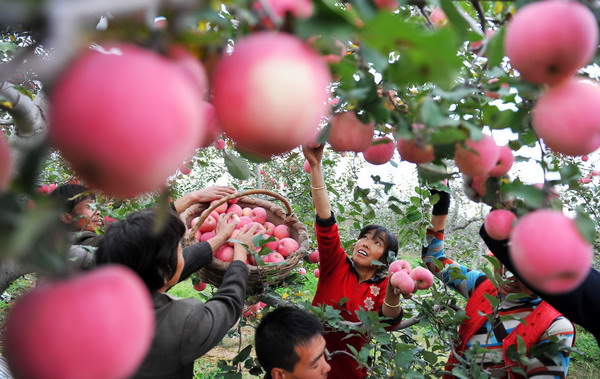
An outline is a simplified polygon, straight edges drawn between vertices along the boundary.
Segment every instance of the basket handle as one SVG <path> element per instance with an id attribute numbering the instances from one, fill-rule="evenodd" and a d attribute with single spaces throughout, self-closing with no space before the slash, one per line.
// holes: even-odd
<path id="1" fill-rule="evenodd" d="M 286 216 L 290 216 L 292 214 L 292 210 L 290 205 L 288 201 L 281 195 L 275 192 L 263 189 L 252 189 L 254 190 L 249 190 L 232 194 L 227 196 L 220 199 L 211 206 L 202 212 L 198 221 L 191 230 L 189 234 L 191 236 L 195 235 L 198 229 L 210 214 L 210 213 L 221 205 L 234 199 L 250 195 L 259 194 L 263 194 L 268 195 L 277 199 L 281 201 L 284 205 L 287 211 Z"/>

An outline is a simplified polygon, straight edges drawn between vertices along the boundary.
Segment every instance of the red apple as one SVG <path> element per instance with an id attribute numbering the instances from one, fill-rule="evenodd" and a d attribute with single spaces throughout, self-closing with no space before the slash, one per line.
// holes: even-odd
<path id="1" fill-rule="evenodd" d="M 252 212 L 252 208 L 248 207 L 244 207 L 242 210 L 242 216 L 244 216 L 249 217 Z"/>
<path id="2" fill-rule="evenodd" d="M 277 263 L 282 262 L 286 259 L 285 258 L 283 255 L 276 251 L 272 251 L 274 252 L 269 253 L 265 259 L 264 261 L 270 263 Z"/>
<path id="3" fill-rule="evenodd" d="M 319 278 L 320 276 L 320 271 L 318 268 L 313 270 L 315 271 L 313 272 L 315 277 L 315 278 Z"/>
<path id="4" fill-rule="evenodd" d="M 589 158 L 587 155 L 583 155 L 582 157 L 581 155 L 581 159 L 583 162 L 587 162 Z"/>
<path id="5" fill-rule="evenodd" d="M 259 32 L 236 41 L 235 48 L 231 55 L 225 55 L 219 63 L 214 76 L 214 103 L 220 124 L 224 131 L 242 150 L 261 155 L 280 154 L 315 139 L 321 118 L 328 113 L 326 88 L 331 80 L 328 68 L 318 55 L 303 42 L 290 34 L 284 33 Z"/>
<path id="6" fill-rule="evenodd" d="M 310 171 L 310 165 L 307 159 L 306 161 L 305 159 L 303 167 L 304 172 L 309 173 L 310 173 L 311 169 Z"/>
<path id="7" fill-rule="evenodd" d="M 217 251 L 215 258 L 220 260 L 224 262 L 231 262 L 233 261 L 234 253 L 234 248 L 226 245 L 222 245 Z"/>
<path id="8" fill-rule="evenodd" d="M 62 155 L 88 184 L 110 195 L 121 197 L 132 197 L 164 187 L 166 179 L 175 172 L 182 162 L 193 154 L 198 141 L 204 133 L 203 115 L 198 105 L 202 100 L 195 86 L 189 83 L 172 62 L 150 51 L 131 45 L 110 46 L 119 50 L 122 54 L 106 54 L 87 49 L 68 67 L 56 83 L 51 101 L 51 115 L 49 132 L 52 145 L 60 150 Z"/>
<path id="9" fill-rule="evenodd" d="M 313 12 L 313 5 L 312 0 L 263 0 L 272 12 L 281 19 L 285 18 L 286 13 L 290 13 L 293 17 L 305 19 L 310 17 Z M 253 6 L 259 10 L 263 9 L 262 5 L 260 1 L 255 1 Z"/>
<path id="10" fill-rule="evenodd" d="M 195 284 L 194 283 L 193 288 L 196 290 L 200 292 L 204 291 L 206 289 L 207 285 L 205 282 L 199 282 Z"/>
<path id="11" fill-rule="evenodd" d="M 306 274 L 306 269 L 302 267 L 301 267 L 297 269 L 298 273 L 303 276 L 307 275 Z"/>
<path id="12" fill-rule="evenodd" d="M 499 146 L 499 158 L 494 168 L 489 171 L 488 175 L 493 177 L 497 177 L 502 176 L 508 173 L 512 167 L 514 161 L 514 157 L 511 149 L 507 146 Z"/>
<path id="13" fill-rule="evenodd" d="M 6 190 L 10 182 L 11 182 L 13 166 L 13 162 L 9 147 L 3 132 L 0 132 L 0 193 Z"/>
<path id="14" fill-rule="evenodd" d="M 350 111 L 337 114 L 333 116 L 330 123 L 331 127 L 328 140 L 334 150 L 339 152 L 346 151 L 362 152 L 368 149 L 372 142 L 374 131 L 374 123 L 366 125 L 361 122 L 353 111 Z"/>
<path id="15" fill-rule="evenodd" d="M 261 224 L 265 222 L 266 222 L 267 217 L 267 213 L 265 209 L 261 207 L 255 207 L 254 209 L 253 207 L 249 216 L 253 221 L 258 223 Z"/>
<path id="16" fill-rule="evenodd" d="M 579 183 L 584 184 L 589 184 L 591 181 L 591 179 L 586 177 L 587 178 L 581 178 L 579 179 Z"/>
<path id="17" fill-rule="evenodd" d="M 390 275 L 396 273 L 394 272 L 402 271 L 406 272 L 408 274 L 411 272 L 412 268 L 409 262 L 408 262 L 404 260 L 396 260 L 389 265 L 388 271 Z"/>
<path id="18" fill-rule="evenodd" d="M 437 28 L 442 27 L 447 24 L 448 20 L 446 15 L 441 8 L 437 7 L 435 7 L 431 12 L 429 16 L 430 21 L 432 22 L 433 26 Z"/>
<path id="19" fill-rule="evenodd" d="M 491 136 L 487 135 L 483 135 L 481 139 L 476 141 L 469 138 L 465 143 L 465 146 L 457 143 L 454 159 L 457 167 L 463 174 L 471 176 L 485 175 L 495 167 L 498 161 L 500 154 L 500 150 Z"/>
<path id="20" fill-rule="evenodd" d="M 277 225 L 274 230 L 273 233 L 274 236 L 280 239 L 288 238 L 290 235 L 288 226 L 284 224 L 279 224 L 281 225 Z"/>
<path id="21" fill-rule="evenodd" d="M 142 361 L 151 345 L 154 331 L 154 313 L 149 291 L 137 274 L 122 266 L 110 265 L 97 268 L 76 277 L 39 286 L 21 298 L 9 314 L 4 335 L 4 351 L 14 376 L 22 378 L 61 378 L 68 379 L 91 378 L 123 378 L 132 376 Z"/>
<path id="22" fill-rule="evenodd" d="M 274 237 L 272 238 L 275 238 L 275 241 L 268 242 L 264 245 L 272 251 L 278 250 L 277 249 L 278 245 L 280 240 L 278 238 Z"/>
<path id="23" fill-rule="evenodd" d="M 216 234 L 214 232 L 210 231 L 208 232 L 203 233 L 200 239 L 201 242 L 207 241 L 212 238 L 214 238 Z"/>
<path id="24" fill-rule="evenodd" d="M 225 202 L 223 203 L 213 210 L 219 214 L 225 213 L 226 212 L 228 208 L 228 204 Z M 210 208 L 221 200 L 217 199 L 210 202 Z"/>
<path id="25" fill-rule="evenodd" d="M 524 80 L 535 83 L 553 84 L 570 77 L 593 58 L 598 44 L 598 28 L 595 16 L 586 6 L 578 2 L 554 0 L 549 0 L 528 4 L 520 9 L 508 24 L 505 39 L 505 48 L 506 54 L 510 59 L 510 64 L 520 73 Z"/>
<path id="26" fill-rule="evenodd" d="M 180 174 L 186 175 L 190 174 L 192 170 L 192 166 L 190 162 L 188 161 L 186 161 L 180 166 L 179 171 L 182 173 Z"/>
<path id="27" fill-rule="evenodd" d="M 496 240 L 503 240 L 508 238 L 513 224 L 516 220 L 516 216 L 510 211 L 501 209 L 497 209 L 490 212 L 487 216 L 485 220 L 484 225 L 485 230 L 490 237 Z"/>
<path id="28" fill-rule="evenodd" d="M 572 78 L 550 88 L 539 97 L 533 111 L 533 126 L 538 135 L 551 150 L 565 155 L 576 156 L 591 153 L 600 147 L 600 115 L 597 111 L 600 107 L 600 87 L 597 82 L 593 82 L 576 78 Z"/>
<path id="29" fill-rule="evenodd" d="M 417 164 L 428 163 L 435 159 L 434 150 L 432 145 L 414 139 L 412 140 L 398 139 L 397 144 L 397 148 L 401 158 L 403 160 Z"/>
<path id="30" fill-rule="evenodd" d="M 414 280 L 416 289 L 423 290 L 430 288 L 433 284 L 433 279 L 434 281 L 433 275 L 430 271 L 422 267 L 417 267 L 410 272 L 410 277 Z"/>
<path id="31" fill-rule="evenodd" d="M 203 232 L 201 233 L 209 232 L 214 230 L 217 224 L 217 223 L 216 219 L 212 216 L 208 216 L 199 228 L 198 231 Z"/>
<path id="32" fill-rule="evenodd" d="M 239 222 L 236 227 L 236 229 L 241 230 L 244 226 L 253 222 L 251 218 L 246 216 L 241 216 Z"/>
<path id="33" fill-rule="evenodd" d="M 274 232 L 275 226 L 273 223 L 266 221 L 268 222 L 264 222 L 263 225 L 265 229 L 265 234 L 272 236 Z"/>
<path id="34" fill-rule="evenodd" d="M 319 251 L 317 250 L 315 250 L 308 255 L 308 261 L 311 263 L 319 263 L 320 261 Z"/>
<path id="35" fill-rule="evenodd" d="M 225 141 L 223 139 L 219 139 L 215 141 L 214 144 L 215 149 L 219 150 L 223 150 L 225 147 Z"/>
<path id="36" fill-rule="evenodd" d="M 277 250 L 282 256 L 286 258 L 299 249 L 299 245 L 298 242 L 293 239 L 288 237 L 289 238 L 284 238 L 280 240 L 277 246 Z"/>
<path id="37" fill-rule="evenodd" d="M 410 275 L 403 271 L 398 271 L 391 276 L 389 283 L 394 287 L 398 289 L 402 294 L 407 295 L 413 293 L 415 289 L 415 282 Z"/>
<path id="38" fill-rule="evenodd" d="M 204 115 L 205 121 L 205 125 L 206 129 L 205 134 L 199 143 L 198 147 L 202 148 L 207 147 L 214 142 L 216 147 L 217 137 L 223 133 L 223 131 L 218 122 L 216 112 L 214 107 L 211 103 L 204 101 L 201 106 L 201 109 Z M 217 140 L 219 141 L 223 141 L 223 149 L 224 147 L 224 140 Z"/>
<path id="39" fill-rule="evenodd" d="M 237 204 L 230 204 L 228 207 L 226 212 L 224 213 L 233 213 L 237 215 L 238 217 L 242 216 L 242 208 Z"/>
<path id="40" fill-rule="evenodd" d="M 188 52 L 183 46 L 178 45 L 174 45 L 169 48 L 168 55 L 172 59 L 175 66 L 182 74 L 186 80 L 188 82 L 194 85 L 198 94 L 204 99 L 208 96 L 209 86 L 208 76 L 205 68 L 201 61 Z"/>
<path id="41" fill-rule="evenodd" d="M 561 211 L 542 209 L 527 214 L 518 221 L 511 232 L 509 247 L 512 261 L 516 269 L 532 287 L 549 294 L 558 294 L 568 292 L 577 287 L 585 278 L 590 270 L 592 260 L 593 248 L 581 235 L 574 221 L 566 216 Z"/>
<path id="42" fill-rule="evenodd" d="M 388 162 L 392 159 L 396 146 L 393 140 L 387 137 L 379 138 L 374 140 L 372 145 L 363 152 L 363 156 L 366 161 L 374 165 L 380 165 L 384 164 Z"/>
<path id="43" fill-rule="evenodd" d="M 390 11 L 393 11 L 397 9 L 399 5 L 397 0 L 375 0 L 373 1 L 378 8 Z"/>

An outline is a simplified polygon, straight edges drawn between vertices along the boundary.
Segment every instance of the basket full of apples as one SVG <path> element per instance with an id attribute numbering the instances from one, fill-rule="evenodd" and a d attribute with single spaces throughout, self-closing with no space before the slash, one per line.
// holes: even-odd
<path id="1" fill-rule="evenodd" d="M 308 236 L 306 228 L 292 213 L 291 207 L 287 200 L 280 195 L 272 191 L 256 189 L 233 194 L 208 204 L 202 203 L 195 204 L 182 213 L 180 217 L 188 229 L 182 241 L 183 246 L 188 246 L 199 241 L 206 241 L 214 236 L 218 218 L 220 214 L 235 213 L 239 218 L 239 222 L 230 239 L 235 241 L 235 236 L 241 228 L 250 223 L 258 223 L 262 234 L 259 247 L 254 251 L 248 253 L 246 263 L 249 267 L 248 292 L 259 292 L 267 286 L 276 286 L 292 273 L 295 266 L 302 260 L 308 249 Z M 229 242 L 213 252 L 213 261 L 208 265 L 197 272 L 203 281 L 218 287 L 221 283 L 225 272 L 233 258 L 233 242 Z M 285 209 L 270 201 L 248 196 L 257 194 L 270 196 L 284 203 Z"/>

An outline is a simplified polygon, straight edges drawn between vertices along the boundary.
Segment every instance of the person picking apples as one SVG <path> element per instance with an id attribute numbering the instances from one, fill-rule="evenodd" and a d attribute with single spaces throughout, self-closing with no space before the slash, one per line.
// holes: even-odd
<path id="1" fill-rule="evenodd" d="M 336 221 L 330 204 L 321 166 L 324 145 L 315 148 L 303 146 L 303 152 L 310 165 L 311 189 L 316 212 L 315 228 L 320 259 L 320 277 L 312 305 L 329 305 L 339 310 L 346 321 L 359 322 L 356 312 L 361 309 L 377 312 L 382 316 L 390 318 L 389 323 L 395 325 L 401 321 L 402 315 L 400 292 L 388 284 L 389 280 L 383 273 L 391 258 L 397 254 L 398 244 L 396 237 L 384 227 L 377 225 L 366 225 L 360 232 L 350 258 L 342 247 Z M 344 332 L 332 330 L 325 334 L 327 349 L 333 353 L 330 363 L 331 369 L 328 378 L 364 378 L 368 374 L 365 367 L 360 368 L 347 345 L 352 345 L 358 352 L 366 341 L 358 335 L 350 337 Z M 349 300 L 340 305 L 342 297 Z M 381 262 L 381 265 L 373 264 L 374 261 Z M 335 354 L 337 350 L 345 353 Z"/>
<path id="2" fill-rule="evenodd" d="M 207 242 L 197 243 L 188 247 L 188 255 L 184 258 L 180 242 L 186 229 L 182 221 L 173 213 L 159 215 L 156 210 L 144 210 L 129 215 L 124 220 L 113 223 L 108 227 L 97 251 L 97 265 L 121 264 L 130 268 L 139 275 L 152 295 L 156 324 L 153 342 L 149 352 L 134 377 L 153 378 L 193 378 L 194 361 L 219 343 L 228 331 L 240 318 L 245 298 L 249 271 L 245 263 L 247 252 L 246 248 L 255 249 L 251 241 L 257 233 L 257 226 L 246 226 L 237 234 L 234 246 L 234 258 L 225 273 L 220 288 L 212 298 L 205 303 L 195 299 L 177 299 L 166 294 L 170 288 L 203 266 L 208 265 L 212 259 L 213 239 L 222 244 L 227 240 L 235 228 L 237 221 L 232 214 L 221 216 L 217 228 L 216 236 Z M 155 232 L 157 222 L 162 223 L 159 231 Z"/>
<path id="3" fill-rule="evenodd" d="M 440 199 L 433 207 L 431 226 L 427 231 L 428 246 L 422 249 L 422 259 L 428 269 L 447 286 L 455 290 L 468 300 L 465 310 L 468 317 L 459 326 L 458 337 L 445 369 L 451 373 L 455 366 L 460 366 L 463 354 L 473 346 L 478 344 L 485 349 L 485 354 L 475 355 L 476 363 L 492 377 L 511 377 L 512 369 L 519 366 L 528 376 L 535 375 L 562 376 L 566 377 L 569 363 L 569 353 L 560 349 L 560 346 L 570 348 L 574 343 L 574 325 L 555 309 L 534 294 L 521 281 L 501 267 L 496 276 L 499 284 L 498 289 L 485 274 L 458 264 L 444 254 L 444 232 L 450 201 L 450 193 L 431 190 L 432 194 L 438 193 Z M 559 348 L 545 358 L 533 355 L 529 356 L 528 364 L 512 361 L 508 353 L 509 347 L 517 348 L 518 339 L 522 339 L 525 343 L 529 354 L 530 349 L 545 344 L 556 338 Z M 486 297 L 491 295 L 499 300 L 495 308 Z M 437 268 L 440 261 L 442 269 Z"/>

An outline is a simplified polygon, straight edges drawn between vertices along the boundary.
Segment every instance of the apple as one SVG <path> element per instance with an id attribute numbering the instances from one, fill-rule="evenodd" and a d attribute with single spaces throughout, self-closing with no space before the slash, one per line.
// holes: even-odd
<path id="1" fill-rule="evenodd" d="M 599 175 L 599 171 L 595 170 L 591 171 L 590 175 L 593 176 L 597 176 Z"/>
<path id="2" fill-rule="evenodd" d="M 373 144 L 369 147 L 363 152 L 363 156 L 366 161 L 374 165 L 380 165 L 384 164 L 388 162 L 392 159 L 394 152 L 396 148 L 395 144 L 393 140 L 387 137 L 373 139 Z"/>
<path id="3" fill-rule="evenodd" d="M 435 7 L 431 12 L 429 16 L 429 18 L 434 27 L 438 28 L 443 26 L 447 24 L 448 20 L 446 15 L 441 8 L 437 7 Z"/>
<path id="4" fill-rule="evenodd" d="M 309 160 L 305 160 L 303 166 L 303 168 L 304 172 L 309 173 L 311 172 L 310 165 L 308 161 Z"/>
<path id="5" fill-rule="evenodd" d="M 583 162 L 587 162 L 589 158 L 587 155 L 583 155 L 582 157 L 581 155 L 581 159 Z"/>
<path id="6" fill-rule="evenodd" d="M 195 234 L 194 237 L 196 241 L 201 242 L 202 242 L 201 238 L 202 238 L 203 233 L 198 229 Z"/>
<path id="7" fill-rule="evenodd" d="M 598 28 L 595 16 L 587 7 L 578 2 L 554 0 L 548 0 L 540 2 L 531 3 L 521 8 L 512 18 L 507 27 L 505 38 L 505 51 L 510 60 L 510 64 L 520 73 L 524 80 L 539 84 L 555 84 L 575 74 L 577 70 L 586 64 L 594 57 L 598 43 Z"/>
<path id="8" fill-rule="evenodd" d="M 391 285 L 399 290 L 402 294 L 407 295 L 413 293 L 415 289 L 415 282 L 410 275 L 403 271 L 398 271 L 392 275 L 389 281 Z"/>
<path id="9" fill-rule="evenodd" d="M 214 94 L 213 102 L 220 124 L 224 131 L 242 150 L 264 156 L 280 154 L 315 139 L 321 119 L 328 114 L 327 100 L 328 96 L 327 87 L 331 80 L 328 67 L 315 52 L 299 39 L 287 33 L 258 32 L 237 40 L 232 54 L 223 56 L 216 69 L 213 82 Z"/>
<path id="10" fill-rule="evenodd" d="M 272 236 L 274 232 L 275 226 L 273 223 L 266 221 L 268 222 L 264 222 L 263 225 L 265 229 L 265 234 Z"/>
<path id="11" fill-rule="evenodd" d="M 203 115 L 198 105 L 202 102 L 201 95 L 172 62 L 152 52 L 133 45 L 106 45 L 106 50 L 119 50 L 121 54 L 105 54 L 88 48 L 66 68 L 54 87 L 50 106 L 52 110 L 49 126 L 49 135 L 51 143 L 90 186 L 101 190 L 109 195 L 129 198 L 164 187 L 167 178 L 179 168 L 182 161 L 193 155 L 198 142 L 204 134 Z"/>
<path id="12" fill-rule="evenodd" d="M 237 204 L 230 204 L 228 207 L 226 212 L 224 213 L 233 213 L 237 215 L 238 217 L 242 216 L 242 208 Z"/>
<path id="13" fill-rule="evenodd" d="M 186 175 L 190 174 L 192 170 L 192 166 L 191 162 L 188 161 L 190 160 L 186 160 L 180 167 L 179 170 L 182 173 L 180 174 Z"/>
<path id="14" fill-rule="evenodd" d="M 409 262 L 408 262 L 404 260 L 396 260 L 391 263 L 388 269 L 388 271 L 390 275 L 396 273 L 394 272 L 403 271 L 407 273 L 407 274 L 411 272 L 412 268 Z"/>
<path id="15" fill-rule="evenodd" d="M 307 275 L 305 274 L 307 273 L 305 268 L 301 267 L 297 269 L 298 273 L 303 276 Z"/>
<path id="16" fill-rule="evenodd" d="M 375 5 L 379 8 L 384 10 L 393 11 L 397 9 L 399 5 L 397 0 L 374 0 Z"/>
<path id="17" fill-rule="evenodd" d="M 401 158 L 403 160 L 417 164 L 427 163 L 431 162 L 435 159 L 434 150 L 433 146 L 424 142 L 421 142 L 419 138 L 410 140 L 398 139 L 397 144 L 397 148 Z"/>
<path id="18" fill-rule="evenodd" d="M 600 87 L 598 83 L 574 77 L 551 87 L 539 97 L 533 109 L 532 117 L 534 129 L 538 135 L 552 151 L 571 156 L 579 156 L 593 152 L 600 147 L 600 115 L 597 111 L 600 107 Z"/>
<path id="19" fill-rule="evenodd" d="M 0 132 L 0 193 L 5 191 L 10 183 L 11 182 L 13 166 L 13 162 L 9 146 L 5 137 L 4 132 Z"/>
<path id="20" fill-rule="evenodd" d="M 210 231 L 208 232 L 203 233 L 200 239 L 200 242 L 208 241 L 210 239 L 215 237 L 215 232 Z"/>
<path id="21" fill-rule="evenodd" d="M 288 226 L 284 224 L 280 224 L 275 227 L 272 235 L 280 239 L 288 238 L 290 235 Z"/>
<path id="22" fill-rule="evenodd" d="M 317 250 L 313 251 L 308 255 L 308 261 L 311 263 L 319 263 L 320 261 L 319 251 Z"/>
<path id="23" fill-rule="evenodd" d="M 265 259 L 264 261 L 270 263 L 277 263 L 282 262 L 286 259 L 285 258 L 283 255 L 276 251 L 272 251 L 274 252 L 269 253 Z"/>
<path id="24" fill-rule="evenodd" d="M 248 207 L 244 207 L 242 210 L 242 216 L 244 216 L 249 217 L 252 212 L 252 208 Z"/>
<path id="25" fill-rule="evenodd" d="M 366 125 L 361 122 L 353 111 L 349 111 L 334 115 L 330 122 L 331 127 L 328 140 L 333 150 L 340 152 L 345 151 L 363 152 L 369 148 L 373 139 L 374 129 L 374 124 L 370 123 Z"/>
<path id="26" fill-rule="evenodd" d="M 215 141 L 219 135 L 221 135 L 223 132 L 218 122 L 216 112 L 214 107 L 211 103 L 204 101 L 201 105 L 201 109 L 204 115 L 205 121 L 205 134 L 199 143 L 198 147 L 203 148 L 207 147 L 214 142 L 216 147 L 217 140 Z M 224 140 L 223 142 L 223 148 L 224 146 Z"/>
<path id="27" fill-rule="evenodd" d="M 205 290 L 207 286 L 208 285 L 204 282 L 199 282 L 195 284 L 194 283 L 193 288 L 199 292 L 201 292 Z"/>
<path id="28" fill-rule="evenodd" d="M 303 19 L 309 18 L 313 12 L 313 5 L 312 0 L 263 0 L 264 2 L 275 15 L 281 19 L 284 19 L 287 13 L 291 14 L 293 17 Z M 254 7 L 259 10 L 263 9 L 261 1 L 254 1 Z"/>
<path id="29" fill-rule="evenodd" d="M 209 82 L 206 70 L 201 61 L 188 52 L 182 45 L 172 45 L 168 51 L 168 56 L 171 58 L 174 65 L 180 71 L 187 82 L 193 84 L 196 88 L 197 93 L 204 99 L 208 96 L 209 88 Z"/>
<path id="30" fill-rule="evenodd" d="M 282 256 L 286 258 L 299 249 L 299 245 L 298 242 L 293 239 L 288 237 L 289 238 L 284 238 L 280 240 L 277 246 L 277 250 Z"/>
<path id="31" fill-rule="evenodd" d="M 213 210 L 213 211 L 218 213 L 219 214 L 225 213 L 226 212 L 228 208 L 228 204 L 225 202 L 224 202 Z M 208 207 L 211 207 L 218 203 L 220 200 L 221 199 L 217 199 L 210 202 L 210 206 Z"/>
<path id="32" fill-rule="evenodd" d="M 120 378 L 131 377 L 142 362 L 151 345 L 154 332 L 154 313 L 150 293 L 138 275 L 124 266 L 106 265 L 72 278 L 39 286 L 18 300 L 8 316 L 4 336 L 4 351 L 14 378 L 61 378 L 68 379 L 91 378 Z"/>
<path id="33" fill-rule="evenodd" d="M 103 219 L 103 223 L 105 226 L 115 222 L 118 220 L 109 216 L 104 216 Z"/>
<path id="34" fill-rule="evenodd" d="M 494 168 L 488 172 L 489 176 L 497 177 L 505 175 L 510 171 L 515 160 L 511 148 L 507 146 L 499 146 L 499 158 Z"/>
<path id="35" fill-rule="evenodd" d="M 414 280 L 416 289 L 423 290 L 430 288 L 433 284 L 434 277 L 432 273 L 428 270 L 422 267 L 417 267 L 410 272 L 410 277 Z"/>
<path id="36" fill-rule="evenodd" d="M 253 207 L 249 216 L 253 221 L 258 223 L 261 224 L 265 222 L 266 222 L 267 217 L 267 213 L 265 209 L 261 207 L 255 207 L 254 209 Z"/>
<path id="37" fill-rule="evenodd" d="M 484 223 L 484 228 L 488 235 L 492 238 L 496 240 L 504 240 L 508 238 L 513 224 L 516 220 L 516 215 L 511 212 L 507 210 L 502 209 L 498 209 L 490 212 L 487 216 Z"/>
<path id="38" fill-rule="evenodd" d="M 269 248 L 272 252 L 273 251 L 277 250 L 279 243 L 280 239 L 279 239 L 275 237 L 275 241 L 267 242 L 265 245 L 265 247 Z"/>
<path id="39" fill-rule="evenodd" d="M 232 242 L 229 240 L 236 240 L 237 236 L 240 232 L 240 230 L 239 229 L 235 229 L 232 233 L 228 239 L 227 246 L 229 246 L 234 247 L 235 243 L 236 242 Z"/>
<path id="40" fill-rule="evenodd" d="M 581 235 L 574 221 L 559 211 L 546 209 L 529 212 L 518 221 L 511 231 L 509 249 L 511 259 L 516 269 L 529 285 L 543 292 L 551 294 L 558 294 L 568 292 L 578 286 L 585 278 L 590 270 L 592 260 L 593 248 Z"/>
<path id="41" fill-rule="evenodd" d="M 257 303 L 252 305 L 246 308 L 242 313 L 243 318 L 251 319 L 255 318 L 266 306 L 267 304 L 263 302 L 259 302 Z"/>
<path id="42" fill-rule="evenodd" d="M 319 278 L 320 276 L 320 271 L 317 267 L 316 270 L 315 268 L 313 272 L 315 277 L 315 278 Z"/>
<path id="43" fill-rule="evenodd" d="M 591 181 L 591 179 L 586 177 L 587 178 L 581 178 L 579 179 L 579 183 L 584 184 L 589 184 Z"/>
<path id="44" fill-rule="evenodd" d="M 213 231 L 216 227 L 217 223 L 216 219 L 212 216 L 208 216 L 198 229 L 198 231 L 202 232 L 203 233 Z"/>
<path id="45" fill-rule="evenodd" d="M 482 138 L 476 141 L 471 139 L 466 140 L 465 145 L 457 144 L 454 158 L 456 166 L 463 174 L 471 176 L 486 175 L 496 166 L 500 155 L 500 150 L 491 136 L 484 134 Z"/>
<path id="46" fill-rule="evenodd" d="M 471 182 L 470 186 L 480 197 L 484 197 L 487 190 L 487 181 L 489 177 L 485 175 L 480 175 L 482 176 L 474 176 L 471 178 Z"/>
<path id="47" fill-rule="evenodd" d="M 200 219 L 200 216 L 196 216 L 198 217 L 194 217 L 191 221 L 190 224 L 190 228 L 193 228 L 197 223 Z"/>
<path id="48" fill-rule="evenodd" d="M 215 149 L 219 150 L 223 150 L 225 147 L 225 141 L 223 139 L 219 139 L 215 141 L 214 144 Z"/>
<path id="49" fill-rule="evenodd" d="M 222 245 L 217 251 L 215 258 L 220 260 L 224 262 L 232 262 L 234 257 L 234 248 L 226 245 Z"/>
<path id="50" fill-rule="evenodd" d="M 486 32 L 486 37 L 482 38 L 482 40 L 470 42 L 470 49 L 471 51 L 475 51 L 481 48 L 484 39 L 486 39 L 488 40 L 494 35 L 495 31 L 491 29 L 487 29 Z"/>
<path id="51" fill-rule="evenodd" d="M 253 222 L 251 218 L 246 216 L 241 216 L 239 222 L 236 227 L 236 229 L 241 230 L 244 226 Z"/>

